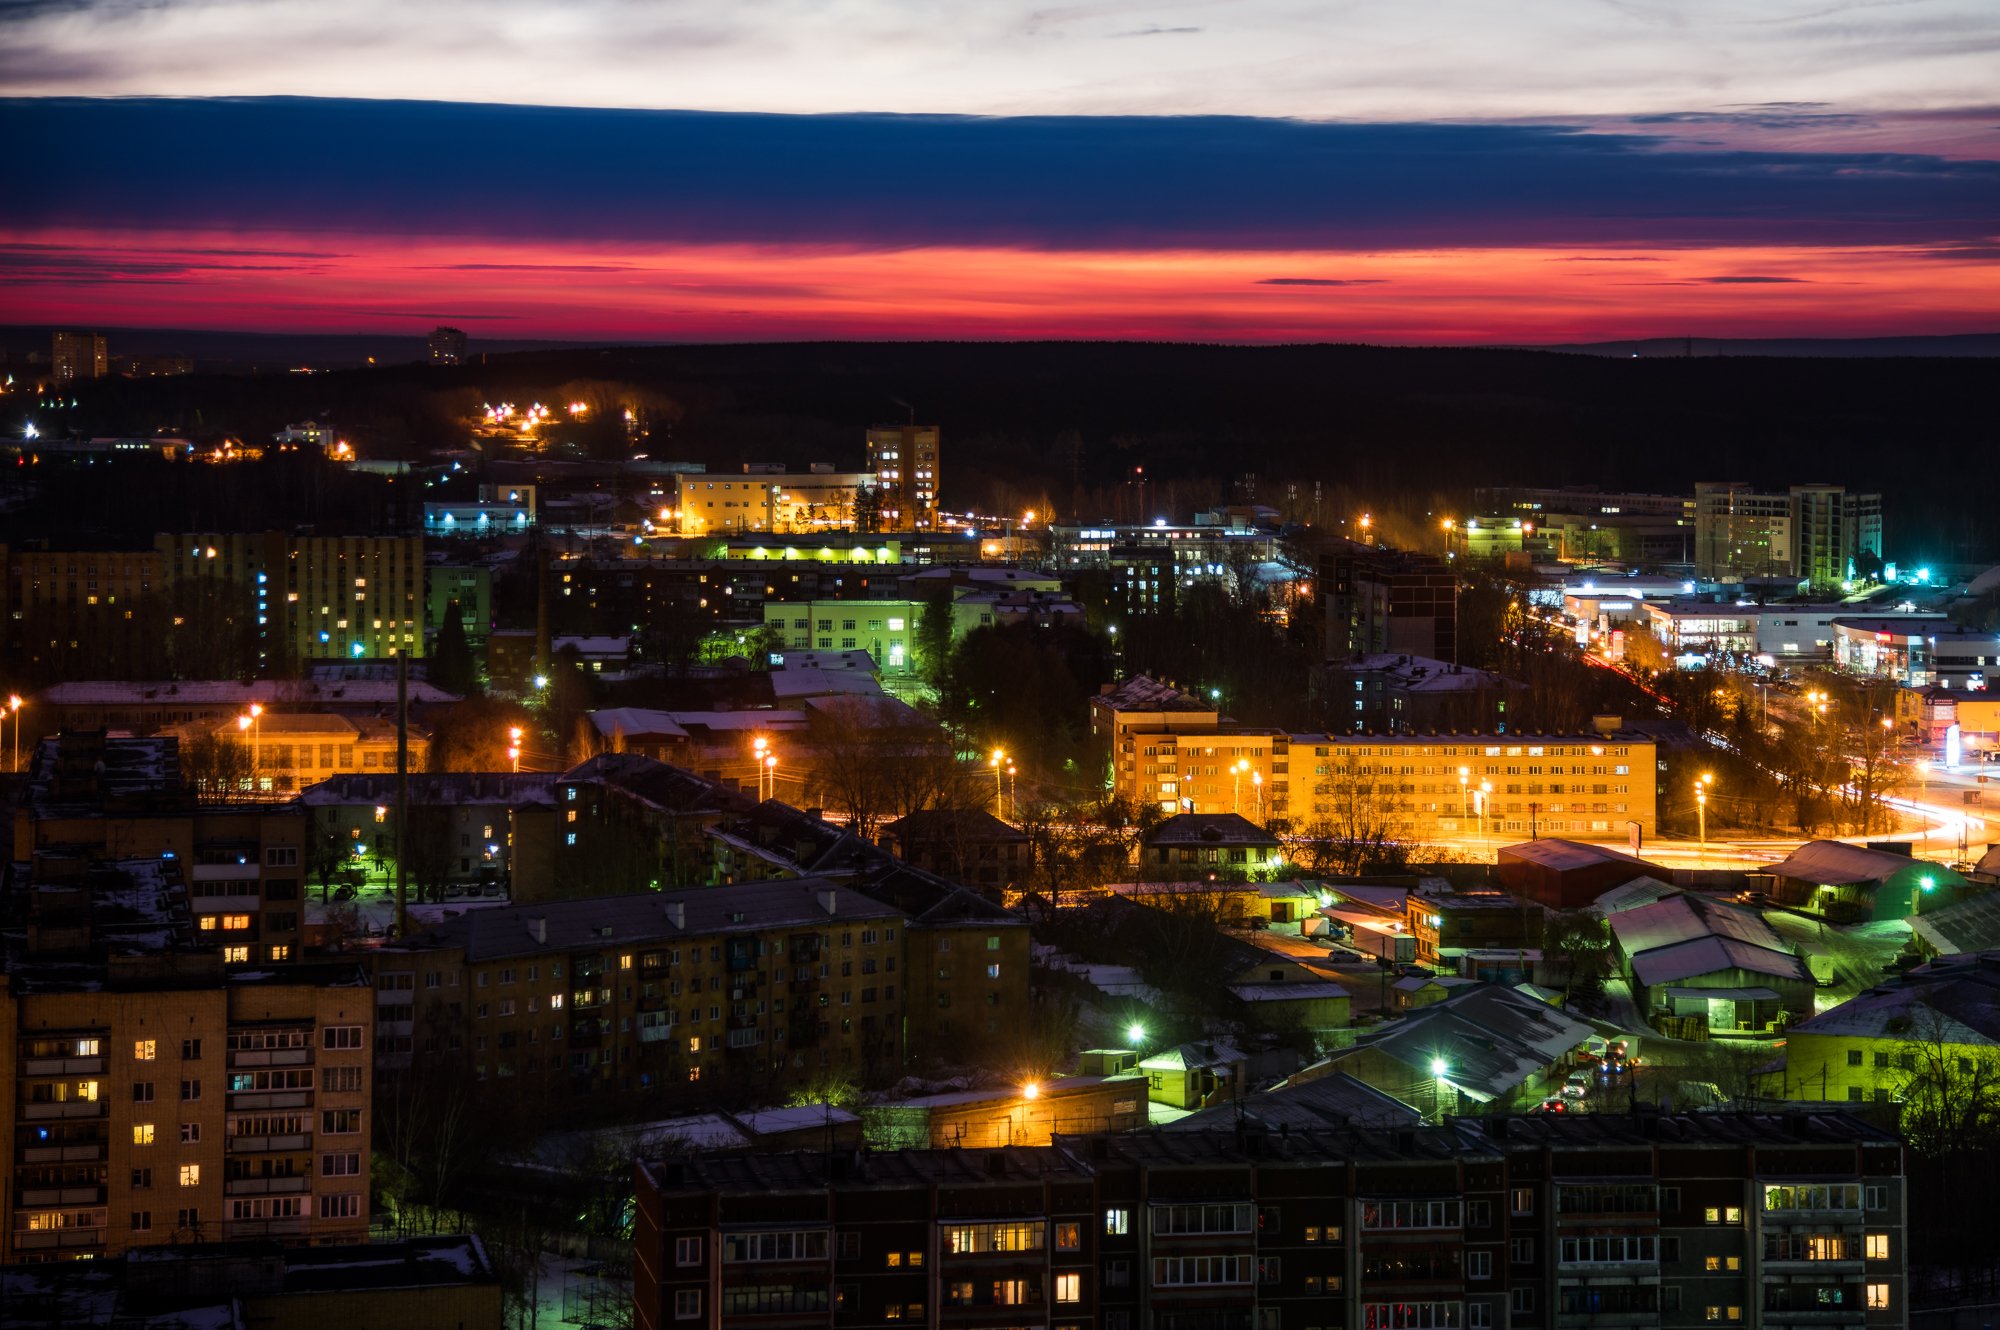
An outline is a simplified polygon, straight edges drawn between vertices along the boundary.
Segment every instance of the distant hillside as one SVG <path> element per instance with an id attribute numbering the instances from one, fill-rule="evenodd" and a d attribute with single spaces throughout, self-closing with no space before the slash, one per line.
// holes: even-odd
<path id="1" fill-rule="evenodd" d="M 2000 357 L 2000 333 L 1864 338 L 1719 339 L 1715 338 L 1655 338 L 1647 340 L 1520 347 L 1580 354 L 1649 358 L 1694 356 L 1871 358 L 1894 357 Z"/>

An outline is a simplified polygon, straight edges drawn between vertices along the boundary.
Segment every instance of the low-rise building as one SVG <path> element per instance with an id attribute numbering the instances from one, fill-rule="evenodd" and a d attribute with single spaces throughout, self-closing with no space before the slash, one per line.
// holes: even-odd
<path id="1" fill-rule="evenodd" d="M 1920 913 L 1926 904 L 1940 904 L 1967 885 L 1964 877 L 1950 868 L 1912 857 L 1909 853 L 1882 850 L 1835 841 L 1812 841 L 1803 845 L 1769 869 L 1776 879 L 1776 897 L 1782 903 L 1841 922 L 1899 919 Z"/>
<path id="2" fill-rule="evenodd" d="M 1284 863 L 1283 845 L 1278 837 L 1244 817 L 1227 813 L 1210 814 L 1182 813 L 1166 819 L 1144 836 L 1140 849 L 1141 867 L 1154 876 L 1250 881 L 1281 874 Z"/>
<path id="3" fill-rule="evenodd" d="M 1904 619 L 1870 618 L 1840 618 L 1833 622 L 1833 660 L 1837 667 L 1851 675 L 1888 680 L 1907 688 L 1941 687 L 1972 691 L 1984 690 L 1990 681 L 2000 681 L 2000 633 L 1961 628 L 1939 618 L 1914 622 Z"/>
<path id="4" fill-rule="evenodd" d="M 1383 653 L 1328 663 L 1321 682 L 1335 727 L 1359 733 L 1463 732 L 1504 734 L 1513 728 L 1509 712 L 1527 692 L 1526 685 L 1497 673 L 1416 655 Z"/>
<path id="5" fill-rule="evenodd" d="M 895 855 L 910 864 L 984 890 L 999 891 L 1013 886 L 1029 871 L 1031 858 L 1029 838 L 1022 830 L 981 809 L 931 809 L 906 815 L 883 828 L 884 843 Z"/>
<path id="6" fill-rule="evenodd" d="M 1811 1015 L 1815 983 L 1808 967 L 1756 912 L 1731 906 L 1708 897 L 1684 893 L 1609 916 L 1612 945 L 1640 1011 L 1651 1017 L 1693 1018 L 1707 1032 L 1761 1031 L 1772 1028 L 1784 1015 L 1795 1018 Z"/>
<path id="7" fill-rule="evenodd" d="M 1949 1114 L 2000 1077 L 2000 951 L 1941 958 L 1907 971 L 1789 1029 L 1780 1065 L 1765 1077 L 1767 1094 L 1776 1099 L 1897 1106 L 1893 1113 Z"/>
<path id="8" fill-rule="evenodd" d="M 220 723 L 196 722 L 167 728 L 160 732 L 180 739 L 184 752 L 200 741 L 238 745 L 249 758 L 247 779 L 259 793 L 285 797 L 316 783 L 338 776 L 396 771 L 400 739 L 393 719 L 290 712 L 263 712 L 247 728 L 235 720 Z M 412 723 L 407 727 L 408 771 L 421 772 L 428 766 L 430 732 Z"/>

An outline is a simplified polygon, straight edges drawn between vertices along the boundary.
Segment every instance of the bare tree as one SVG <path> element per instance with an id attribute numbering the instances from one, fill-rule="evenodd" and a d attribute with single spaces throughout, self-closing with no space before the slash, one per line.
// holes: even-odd
<path id="1" fill-rule="evenodd" d="M 1293 850 L 1301 868 L 1310 876 L 1351 875 L 1369 869 L 1400 868 L 1414 860 L 1418 846 L 1414 811 L 1399 782 L 1385 773 L 1375 772 L 1352 753 L 1340 752 L 1330 759 L 1314 787 L 1314 816 L 1306 822 Z"/>
<path id="2" fill-rule="evenodd" d="M 1942 1155 L 1971 1150 L 1989 1150 L 2000 1142 L 2000 1050 L 1955 1040 L 1951 1024 L 1943 1014 L 1925 1006 L 1911 1022 L 1895 1057 L 1902 1076 L 1893 1096 L 1901 1105 L 1901 1132 L 1912 1147 L 1925 1154 Z"/>
<path id="3" fill-rule="evenodd" d="M 806 735 L 809 786 L 818 790 L 827 808 L 845 817 L 859 835 L 872 840 L 883 823 L 931 808 L 980 806 L 975 769 L 960 761 L 946 733 L 905 706 L 887 699 L 838 698 L 812 712 Z"/>
<path id="4" fill-rule="evenodd" d="M 255 773 L 250 746 L 221 734 L 202 733 L 182 744 L 180 748 L 180 770 L 183 778 L 199 802 L 221 802 L 244 797 L 252 783 Z"/>

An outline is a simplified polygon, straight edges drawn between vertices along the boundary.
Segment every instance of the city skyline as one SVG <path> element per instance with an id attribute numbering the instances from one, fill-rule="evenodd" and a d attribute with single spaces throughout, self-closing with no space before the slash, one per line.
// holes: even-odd
<path id="1" fill-rule="evenodd" d="M 376 26 L 280 2 L 246 25 L 232 5 L 25 7 L 10 16 L 0 92 L 26 141 L 64 146 L 5 166 L 11 209 L 0 240 L 17 322 L 283 331 L 419 332 L 439 321 L 492 337 L 639 340 L 1052 337 L 1408 343 L 1563 342 L 1651 337 L 1893 336 L 1991 331 L 2000 299 L 2000 119 L 1977 68 L 2000 26 L 1972 7 L 1928 3 L 1765 15 L 1739 5 L 1580 8 L 1503 24 L 1466 5 L 1447 23 L 1366 7 L 1328 18 L 1269 4 L 917 10 L 885 2 L 742 16 L 660 8 L 433 5 Z"/>

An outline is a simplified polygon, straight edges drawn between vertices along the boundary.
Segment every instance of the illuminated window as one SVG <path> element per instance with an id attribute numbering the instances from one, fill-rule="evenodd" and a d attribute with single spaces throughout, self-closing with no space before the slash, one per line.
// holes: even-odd
<path id="1" fill-rule="evenodd" d="M 132 1131 L 132 1141 L 135 1146 L 149 1146 L 153 1144 L 155 1139 L 155 1126 L 150 1123 L 133 1124 Z"/>
<path id="2" fill-rule="evenodd" d="M 217 928 L 218 920 L 216 916 L 201 916 L 198 921 L 198 928 L 203 931 L 212 931 Z"/>
<path id="3" fill-rule="evenodd" d="M 201 1168 L 200 1164 L 184 1164 L 179 1167 L 179 1185 L 183 1187 L 193 1187 L 199 1185 Z"/>
<path id="4" fill-rule="evenodd" d="M 226 964 L 238 964 L 247 963 L 249 959 L 249 948 L 245 946 L 232 946 L 223 948 L 223 957 Z"/>
<path id="5" fill-rule="evenodd" d="M 1889 1309 L 1890 1303 L 1889 1284 L 1877 1282 L 1866 1284 L 1866 1305 L 1868 1309 L 1875 1310 Z"/>
<path id="6" fill-rule="evenodd" d="M 156 1042 L 151 1039 L 134 1041 L 134 1059 L 142 1061 L 151 1061 L 156 1059 Z"/>
<path id="7" fill-rule="evenodd" d="M 231 914 L 222 916 L 222 928 L 226 931 L 243 931 L 249 929 L 251 921 L 248 914 Z"/>
<path id="8" fill-rule="evenodd" d="M 1866 1235 L 1866 1244 L 1865 1255 L 1868 1260 L 1887 1260 L 1889 1253 L 1888 1235 L 1884 1233 L 1871 1233 Z"/>

